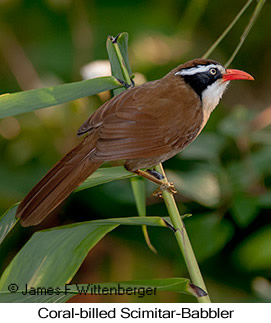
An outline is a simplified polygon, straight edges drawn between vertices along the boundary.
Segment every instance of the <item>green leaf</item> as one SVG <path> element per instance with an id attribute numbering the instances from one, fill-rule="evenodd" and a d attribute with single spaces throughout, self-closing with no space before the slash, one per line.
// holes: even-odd
<path id="1" fill-rule="evenodd" d="M 225 245 L 231 238 L 233 234 L 233 227 L 230 222 L 224 219 L 222 220 L 218 215 L 214 214 L 209 214 L 207 215 L 201 215 L 193 216 L 185 222 L 187 230 L 193 245 L 198 261 L 202 261 L 212 256 L 221 250 Z"/>
<path id="2" fill-rule="evenodd" d="M 113 43 L 112 40 L 115 38 L 111 36 L 110 35 L 107 39 L 107 50 L 111 66 L 111 72 L 113 76 L 117 78 L 127 82 L 126 78 L 127 76 L 128 79 L 131 74 L 131 70 L 129 62 L 128 53 L 128 34 L 126 33 L 122 33 L 117 36 L 117 43 Z M 113 91 L 114 95 L 116 95 L 124 91 L 125 89 L 121 88 L 123 89 L 117 89 Z"/>
<path id="3" fill-rule="evenodd" d="M 271 247 L 270 249 L 271 241 L 271 227 L 270 225 L 261 229 L 252 235 L 248 237 L 245 241 L 243 241 L 237 249 L 234 255 L 234 261 L 241 267 L 246 271 L 254 271 L 265 270 L 270 271 L 271 265 Z"/>
<path id="4" fill-rule="evenodd" d="M 99 168 L 78 187 L 74 192 L 78 191 L 102 184 L 117 180 L 125 179 L 138 176 L 128 171 L 122 166 L 117 166 L 115 167 Z"/>
<path id="5" fill-rule="evenodd" d="M 7 210 L 0 218 L 0 245 L 2 242 L 10 231 L 11 231 L 18 221 L 19 220 L 15 218 L 16 211 L 19 203 L 16 203 Z"/>
<path id="6" fill-rule="evenodd" d="M 216 162 L 219 157 L 219 155 L 226 141 L 225 138 L 220 135 L 216 133 L 209 133 L 203 132 L 193 143 L 193 145 L 190 145 L 179 154 L 178 157 L 182 159 L 186 159 L 207 160 L 213 163 L 215 160 Z"/>
<path id="7" fill-rule="evenodd" d="M 253 167 L 253 171 L 254 171 L 260 176 L 261 176 L 265 174 L 271 174 L 270 163 L 271 150 L 271 146 L 270 144 L 267 146 L 263 146 L 262 149 L 259 150 L 254 153 L 251 153 L 250 160 Z"/>
<path id="8" fill-rule="evenodd" d="M 74 296 L 74 294 L 70 293 L 66 295 L 64 293 L 60 293 L 59 295 L 24 295 L 22 294 L 23 290 L 22 288 L 22 290 L 18 290 L 16 293 L 12 293 L 6 290 L 4 291 L 0 291 L 0 303 L 64 303 Z"/>
<path id="9" fill-rule="evenodd" d="M 143 178 L 136 176 L 138 177 L 131 178 L 131 182 L 132 188 L 136 203 L 136 205 L 139 216 L 146 216 L 146 209 L 145 182 Z"/>
<path id="10" fill-rule="evenodd" d="M 118 58 L 116 54 L 114 46 L 110 37 L 107 38 L 107 42 L 106 44 L 108 56 L 110 61 L 111 69 L 111 74 L 117 78 L 121 80 L 124 80 L 124 76 L 121 69 Z M 115 96 L 119 94 L 125 90 L 126 89 L 119 88 L 121 89 L 115 89 L 113 92 L 114 96 Z"/>
<path id="11" fill-rule="evenodd" d="M 22 295 L 23 289 L 18 290 L 15 294 L 8 291 L 0 291 L 0 302 L 21 302 L 28 303 L 33 302 L 37 303 L 42 302 L 65 302 L 74 296 L 79 294 L 84 295 L 91 294 L 91 287 L 94 288 L 94 284 L 98 290 L 104 289 L 104 294 L 111 289 L 113 292 L 122 289 L 126 289 L 130 295 L 132 290 L 136 292 L 134 294 L 138 296 L 146 294 L 147 289 L 153 293 L 164 291 L 183 293 L 198 297 L 203 291 L 191 285 L 189 279 L 183 278 L 165 278 L 161 279 L 140 280 L 128 281 L 88 284 L 75 284 L 67 286 L 66 292 L 64 287 L 55 286 L 54 288 L 58 287 L 60 295 Z"/>
<path id="12" fill-rule="evenodd" d="M 119 46 L 124 62 L 130 76 L 132 73 L 129 61 L 128 50 L 128 39 L 129 37 L 127 32 L 124 32 L 119 35 L 117 42 Z"/>
<path id="13" fill-rule="evenodd" d="M 239 105 L 235 106 L 231 114 L 226 117 L 220 122 L 218 126 L 219 132 L 226 136 L 233 138 L 237 138 L 245 134 L 247 134 L 248 129 L 248 125 L 251 121 L 253 112 L 250 111 L 243 106 Z"/>
<path id="14" fill-rule="evenodd" d="M 119 284 L 120 286 L 124 288 L 128 288 L 129 287 L 137 289 L 140 288 L 146 288 L 150 287 L 153 288 L 157 288 L 158 291 L 167 291 L 182 292 L 190 294 L 195 294 L 191 292 L 191 288 L 189 284 L 190 283 L 189 279 L 183 278 L 165 278 L 163 279 L 157 279 L 141 280 L 125 281 L 117 282 L 101 283 L 97 284 L 102 288 L 104 287 L 109 288 L 117 288 Z M 79 288 L 75 285 L 71 285 L 71 289 L 77 293 Z M 84 286 L 85 288 L 89 285 L 85 284 L 80 284 L 80 286 Z"/>
<path id="15" fill-rule="evenodd" d="M 3 274 L 0 281 L 0 289 L 6 289 L 10 283 L 15 283 L 21 288 L 27 283 L 31 286 L 40 286 L 48 284 L 55 285 L 62 285 L 70 281 L 80 266 L 90 249 L 94 247 L 107 233 L 114 229 L 118 225 L 99 226 L 101 225 L 94 226 L 83 225 L 75 228 L 76 229 L 66 227 L 62 229 L 43 231 L 35 233 L 14 258 Z"/>
<path id="16" fill-rule="evenodd" d="M 134 196 L 136 203 L 136 205 L 139 216 L 146 216 L 146 198 L 145 193 L 146 195 L 145 188 L 145 182 L 143 178 L 138 176 L 130 179 Z M 157 251 L 153 245 L 152 244 L 149 237 L 147 227 L 148 226 L 144 225 L 142 227 L 143 234 L 147 245 L 152 252 L 157 253 Z"/>
<path id="17" fill-rule="evenodd" d="M 38 109 L 56 105 L 91 95 L 108 90 L 116 89 L 122 86 L 113 76 L 109 76 L 107 77 L 101 77 L 78 82 L 63 84 L 52 87 L 19 92 L 11 94 L 4 94 L 0 96 L 0 118 L 11 116 L 28 112 Z"/>
<path id="18" fill-rule="evenodd" d="M 7 289 L 10 283 L 16 283 L 21 289 L 26 283 L 30 286 L 56 286 L 63 285 L 71 280 L 77 271 L 87 254 L 106 234 L 114 229 L 120 224 L 127 225 L 149 225 L 166 227 L 164 220 L 159 217 L 134 217 L 130 218 L 120 218 L 90 221 L 82 223 L 73 224 L 47 230 L 36 232 L 9 264 L 2 276 L 0 282 L 0 290 Z"/>
<path id="19" fill-rule="evenodd" d="M 257 215 L 259 210 L 258 201 L 257 197 L 248 195 L 243 193 L 238 193 L 233 196 L 232 207 L 231 213 L 236 223 L 241 227 L 245 227 L 249 225 L 254 219 Z"/>
<path id="20" fill-rule="evenodd" d="M 248 187 L 249 187 L 255 184 L 255 182 L 260 181 L 262 177 L 266 176 L 266 174 L 270 174 L 270 166 L 271 146 L 264 146 L 260 149 L 251 153 L 247 158 L 240 160 L 231 162 L 226 168 L 226 170 L 231 181 L 233 190 L 237 191 L 240 190 L 246 191 Z"/>

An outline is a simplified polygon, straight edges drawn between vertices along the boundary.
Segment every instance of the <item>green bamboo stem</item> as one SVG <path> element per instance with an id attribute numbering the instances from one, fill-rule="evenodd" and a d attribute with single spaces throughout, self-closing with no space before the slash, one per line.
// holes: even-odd
<path id="1" fill-rule="evenodd" d="M 240 11 L 234 19 L 230 24 L 225 30 L 214 43 L 206 52 L 202 57 L 203 58 L 208 58 L 215 49 L 219 44 L 225 37 L 233 27 L 242 15 L 244 12 L 254 0 L 248 0 L 247 2 Z"/>
<path id="2" fill-rule="evenodd" d="M 179 247 L 181 251 L 193 284 L 203 289 L 207 294 L 207 289 L 202 276 L 191 244 L 186 230 L 183 222 L 180 215 L 173 195 L 165 190 L 163 193 L 163 197 L 169 214 L 173 225 L 175 229 L 175 236 Z M 165 177 L 163 181 L 168 182 L 165 172 L 161 163 L 155 167 L 155 169 Z M 198 302 L 203 303 L 210 303 L 211 301 L 209 296 L 204 296 L 198 297 Z"/>
<path id="3" fill-rule="evenodd" d="M 112 45 L 113 43 L 114 48 L 120 64 L 121 70 L 123 74 L 124 78 L 124 81 L 129 85 L 133 84 L 132 83 L 130 77 L 130 76 L 124 62 L 119 46 L 117 42 L 113 42 Z"/>
<path id="4" fill-rule="evenodd" d="M 230 65 L 242 46 L 244 42 L 255 22 L 264 5 L 266 1 L 267 0 L 259 0 L 257 5 L 256 6 L 250 19 L 249 22 L 240 38 L 240 40 L 238 44 L 233 53 L 229 59 L 224 65 L 226 68 Z M 206 52 L 202 57 L 204 58 L 208 58 L 218 45 L 225 37 L 233 27 L 245 11 L 253 1 L 254 0 L 248 0 L 244 6 L 237 15 L 231 23 L 215 42 Z"/>
<path id="5" fill-rule="evenodd" d="M 267 0 L 259 0 L 257 5 L 256 6 L 250 19 L 249 22 L 240 38 L 240 41 L 237 46 L 233 53 L 227 62 L 226 61 L 225 67 L 227 68 L 231 63 L 236 56 L 244 42 L 254 24 L 266 1 Z"/>

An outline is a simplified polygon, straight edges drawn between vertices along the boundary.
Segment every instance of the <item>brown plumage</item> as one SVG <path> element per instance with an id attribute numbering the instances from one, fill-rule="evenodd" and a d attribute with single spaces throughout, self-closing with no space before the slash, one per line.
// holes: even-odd
<path id="1" fill-rule="evenodd" d="M 18 207 L 16 216 L 21 219 L 22 226 L 37 225 L 73 191 L 76 187 L 96 170 L 104 161 L 125 160 L 125 166 L 128 170 L 132 171 L 153 166 L 170 158 L 180 151 L 196 138 L 207 120 L 204 114 L 202 97 L 187 82 L 184 77 L 176 74 L 177 72 L 198 66 L 220 64 L 214 61 L 198 59 L 186 63 L 177 67 L 161 79 L 132 88 L 114 97 L 99 108 L 78 130 L 78 135 L 87 134 L 82 142 L 59 161 L 27 195 Z"/>

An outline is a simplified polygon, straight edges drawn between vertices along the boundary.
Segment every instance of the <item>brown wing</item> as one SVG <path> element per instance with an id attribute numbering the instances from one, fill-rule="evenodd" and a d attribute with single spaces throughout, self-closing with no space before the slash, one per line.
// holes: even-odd
<path id="1" fill-rule="evenodd" d="M 115 115 L 118 111 L 124 109 L 129 106 L 132 108 L 129 113 L 133 113 L 133 108 L 136 104 L 142 104 L 142 101 L 146 100 L 148 94 L 153 86 L 151 85 L 158 81 L 153 82 L 149 82 L 141 86 L 137 86 L 114 97 L 110 100 L 104 104 L 82 124 L 77 133 L 80 136 L 94 129 L 99 127 L 104 124 L 108 117 Z M 146 97 L 143 96 L 146 95 Z M 129 122 L 129 116 L 128 119 Z"/>
<path id="2" fill-rule="evenodd" d="M 163 79 L 156 81 L 147 83 L 143 85 L 129 90 L 117 96 L 104 105 L 85 122 L 79 130 L 79 134 L 99 128 L 99 133 L 96 147 L 95 160 L 111 160 L 124 159 L 143 158 L 162 155 L 168 153 L 174 149 L 178 141 L 182 136 L 186 136 L 195 117 L 201 111 L 199 98 L 192 92 L 181 82 L 179 78 L 174 79 L 172 83 Z M 192 107 L 187 113 L 186 104 Z M 201 117 L 196 119 L 201 121 Z"/>

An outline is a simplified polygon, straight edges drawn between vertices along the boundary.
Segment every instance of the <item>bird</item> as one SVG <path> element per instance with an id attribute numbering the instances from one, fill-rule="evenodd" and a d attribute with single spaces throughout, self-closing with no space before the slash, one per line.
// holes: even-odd
<path id="1" fill-rule="evenodd" d="M 83 140 L 63 157 L 32 189 L 21 202 L 17 208 L 16 215 L 20 220 L 22 226 L 32 226 L 40 223 L 81 183 L 106 161 L 123 160 L 126 170 L 147 178 L 163 186 L 162 175 L 153 170 L 154 166 L 169 159 L 181 151 L 197 138 L 209 119 L 211 113 L 218 104 L 230 81 L 242 79 L 247 80 L 255 80 L 252 76 L 244 71 L 233 69 L 227 69 L 218 62 L 214 60 L 198 58 L 189 61 L 176 67 L 160 79 L 147 82 L 142 85 L 131 87 L 125 91 L 115 96 L 98 108 L 82 125 L 79 129 L 77 135 L 84 136 Z M 174 187 L 170 183 L 165 188 L 174 193 Z"/>

